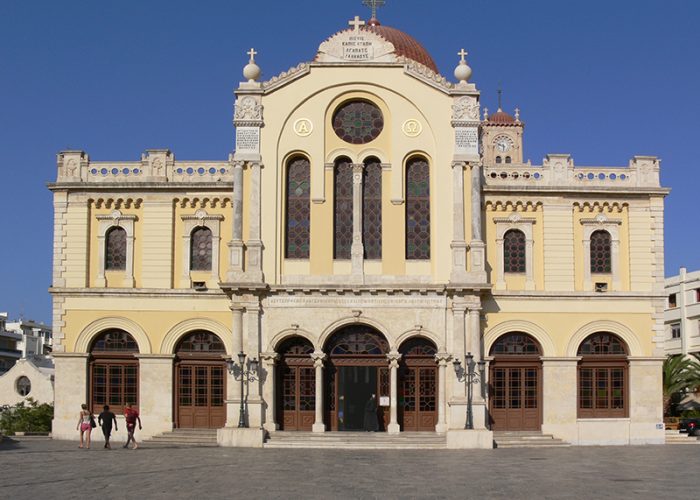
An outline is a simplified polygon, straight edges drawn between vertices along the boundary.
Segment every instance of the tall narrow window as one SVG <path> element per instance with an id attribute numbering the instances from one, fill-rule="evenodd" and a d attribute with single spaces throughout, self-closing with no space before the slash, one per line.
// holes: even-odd
<path id="1" fill-rule="evenodd" d="M 349 159 L 345 158 L 341 158 L 336 161 L 334 169 L 334 259 L 350 259 L 351 255 L 351 251 L 353 227 L 353 217 L 352 194 L 353 186 L 352 165 Z"/>
<path id="2" fill-rule="evenodd" d="M 526 272 L 526 242 L 524 232 L 517 230 L 510 230 L 505 233 L 503 245 L 504 259 L 504 272 L 509 273 L 522 273 Z"/>
<path id="3" fill-rule="evenodd" d="M 127 240 L 126 231 L 120 227 L 113 227 L 106 232 L 105 241 L 105 270 L 126 270 L 126 252 Z"/>
<path id="4" fill-rule="evenodd" d="M 379 160 L 372 158 L 365 161 L 363 191 L 363 244 L 366 259 L 381 259 L 382 255 L 382 168 Z"/>
<path id="5" fill-rule="evenodd" d="M 410 160 L 407 165 L 406 176 L 406 259 L 414 260 L 421 259 L 430 259 L 430 212 L 429 163 L 423 158 L 418 157 Z"/>
<path id="6" fill-rule="evenodd" d="M 285 246 L 287 258 L 309 259 L 310 239 L 310 164 L 306 158 L 297 158 L 289 161 L 287 171 L 286 212 L 286 241 Z"/>
<path id="7" fill-rule="evenodd" d="M 593 231 L 590 240 L 590 251 L 591 273 L 611 273 L 611 240 L 610 233 L 604 230 Z"/>
<path id="8" fill-rule="evenodd" d="M 206 227 L 198 227 L 193 230 L 191 234 L 190 261 L 190 270 L 195 271 L 210 271 L 212 268 L 212 234 L 210 229 Z"/>

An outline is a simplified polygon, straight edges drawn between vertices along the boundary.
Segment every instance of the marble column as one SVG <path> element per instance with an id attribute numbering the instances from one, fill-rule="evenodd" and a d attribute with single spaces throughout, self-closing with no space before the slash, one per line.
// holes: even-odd
<path id="1" fill-rule="evenodd" d="M 442 433 L 447 431 L 446 410 L 446 369 L 451 358 L 450 354 L 444 353 L 439 353 L 434 356 L 438 364 L 438 421 L 435 428 L 436 432 Z"/>
<path id="2" fill-rule="evenodd" d="M 246 363 L 253 359 L 259 357 L 260 349 L 259 341 L 260 337 L 260 306 L 256 303 L 247 303 L 246 308 L 247 344 L 248 349 L 243 351 L 247 354 Z M 260 390 L 261 382 L 258 378 L 258 380 L 247 382 L 247 398 L 248 418 L 249 426 L 255 428 L 261 427 L 263 419 L 263 403 Z"/>
<path id="3" fill-rule="evenodd" d="M 275 376 L 276 364 L 280 357 L 279 353 L 273 352 L 265 352 L 260 354 L 263 370 L 264 379 L 263 382 L 263 397 L 265 405 L 265 420 L 262 427 L 267 431 L 272 432 L 278 430 L 278 424 L 276 423 L 275 390 L 276 377 Z"/>
<path id="4" fill-rule="evenodd" d="M 470 254 L 471 266 L 470 270 L 474 273 L 479 273 L 479 279 L 486 281 L 485 268 L 485 245 L 483 241 L 482 230 L 481 196 L 482 175 L 480 163 L 471 163 L 471 182 L 472 186 L 471 199 L 471 223 L 472 235 L 470 245 Z"/>
<path id="5" fill-rule="evenodd" d="M 227 274 L 227 281 L 234 281 L 239 278 L 243 271 L 243 247 L 242 232 L 243 210 L 243 168 L 244 162 L 240 161 L 234 161 L 232 168 L 233 173 L 232 220 L 232 240 L 228 243 L 229 251 L 229 268 Z"/>
<path id="6" fill-rule="evenodd" d="M 467 350 L 473 354 L 473 362 L 477 363 L 483 359 L 483 348 L 481 344 L 481 339 L 480 308 L 474 308 L 469 308 L 469 345 Z M 473 402 L 483 402 L 483 397 L 480 390 L 473 390 Z"/>
<path id="7" fill-rule="evenodd" d="M 323 419 L 323 365 L 326 358 L 326 354 L 322 352 L 315 352 L 311 354 L 313 360 L 315 369 L 315 420 L 311 431 L 319 433 L 325 432 L 326 428 Z"/>
<path id="8" fill-rule="evenodd" d="M 258 281 L 264 281 L 262 269 L 262 254 L 263 246 L 261 238 L 261 176 L 262 164 L 258 162 L 250 162 L 251 174 L 250 195 L 249 238 L 246 242 L 246 261 L 245 272 L 247 280 Z"/>
<path id="9" fill-rule="evenodd" d="M 398 384 L 398 366 L 402 355 L 395 351 L 393 351 L 386 355 L 389 361 L 390 375 L 390 420 L 386 431 L 390 434 L 398 434 L 400 431 L 400 426 L 398 423 L 397 413 L 398 405 L 398 392 L 397 388 Z"/>
<path id="10" fill-rule="evenodd" d="M 362 199 L 363 176 L 364 164 L 352 164 L 353 174 L 353 236 L 351 248 L 351 275 L 355 281 L 362 281 L 363 277 L 363 270 L 364 250 L 362 240 L 362 216 L 363 212 Z"/>
<path id="11" fill-rule="evenodd" d="M 452 269 L 450 279 L 451 282 L 467 282 L 466 269 L 466 255 L 467 247 L 464 228 L 465 224 L 464 217 L 464 162 L 452 162 L 453 184 L 453 237 L 450 247 L 452 251 Z"/>

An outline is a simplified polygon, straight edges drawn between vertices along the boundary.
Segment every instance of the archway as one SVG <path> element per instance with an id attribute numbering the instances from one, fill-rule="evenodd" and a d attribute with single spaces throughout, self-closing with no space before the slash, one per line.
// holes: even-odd
<path id="1" fill-rule="evenodd" d="M 433 342 L 423 337 L 415 337 L 406 341 L 400 346 L 399 351 L 402 355 L 400 364 L 398 384 L 398 414 L 399 422 L 403 431 L 429 431 L 434 432 L 438 417 L 437 406 L 437 389 L 438 375 L 435 357 L 437 349 Z"/>
<path id="2" fill-rule="evenodd" d="M 186 334 L 178 343 L 175 350 L 176 357 L 175 368 L 176 390 L 174 395 L 175 400 L 176 428 L 219 428 L 224 426 L 226 419 L 225 397 L 226 391 L 226 378 L 225 347 L 221 339 L 215 334 L 205 330 L 197 330 Z"/>
<path id="3" fill-rule="evenodd" d="M 112 328 L 102 332 L 93 340 L 89 350 L 90 354 L 89 363 L 90 383 L 89 387 L 90 399 L 90 408 L 93 413 L 100 413 L 104 405 L 109 405 L 111 410 L 120 415 L 127 404 L 139 406 L 139 364 L 136 356 L 139 352 L 137 342 L 129 332 L 120 329 Z"/>
<path id="4" fill-rule="evenodd" d="M 373 394 L 377 403 L 377 418 L 380 430 L 385 430 L 388 423 L 389 414 L 388 409 L 390 388 L 388 363 L 386 355 L 389 350 L 388 342 L 378 330 L 366 325 L 351 325 L 342 328 L 329 337 L 324 347 L 329 359 L 326 371 L 326 402 L 325 421 L 330 430 L 351 431 L 360 431 L 364 429 L 365 419 L 365 408 Z"/>
<path id="5" fill-rule="evenodd" d="M 280 359 L 276 372 L 276 420 L 279 424 L 280 430 L 289 431 L 311 431 L 315 417 L 315 371 L 311 355 L 314 351 L 314 347 L 309 340 L 299 336 L 294 336 L 284 341 L 277 350 L 280 355 Z"/>
<path id="6" fill-rule="evenodd" d="M 542 349 L 538 342 L 530 335 L 520 332 L 510 332 L 500 337 L 491 347 L 490 354 L 494 358 L 490 365 L 489 382 L 489 407 L 492 429 L 496 431 L 537 430 L 541 429 L 542 415 L 541 360 Z"/>

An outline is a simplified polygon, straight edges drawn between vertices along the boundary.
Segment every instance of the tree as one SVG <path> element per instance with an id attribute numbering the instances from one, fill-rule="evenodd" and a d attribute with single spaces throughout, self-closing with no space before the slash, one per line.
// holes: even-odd
<path id="1" fill-rule="evenodd" d="M 664 362 L 663 367 L 663 382 L 664 416 L 671 416 L 674 399 L 689 391 L 692 391 L 700 385 L 700 358 L 696 354 L 691 358 L 680 355 L 669 356 Z"/>

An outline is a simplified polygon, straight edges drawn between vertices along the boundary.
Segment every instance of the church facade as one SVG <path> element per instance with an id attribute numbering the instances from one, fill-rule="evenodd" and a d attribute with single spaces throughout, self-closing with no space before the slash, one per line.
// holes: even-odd
<path id="1" fill-rule="evenodd" d="M 414 38 L 373 18 L 366 23 L 357 18 L 320 44 L 316 57 L 262 83 L 253 49 L 235 94 L 235 152 L 222 161 L 184 161 L 168 150 L 147 150 L 138 161 L 94 161 L 83 151 L 59 152 L 57 180 L 49 186 L 54 196 L 53 310 L 56 404 L 53 436 L 76 439 L 75 420 L 82 402 L 97 412 L 106 403 L 119 413 L 126 403 L 140 408 L 146 436 L 191 426 L 217 429 L 221 445 L 261 446 L 264 438 L 278 432 L 326 432 L 364 430 L 369 409 L 381 433 L 430 432 L 444 435 L 448 447 L 492 447 L 493 431 L 541 431 L 575 444 L 624 444 L 663 443 L 661 369 L 664 347 L 663 203 L 667 191 L 659 185 L 659 159 L 637 155 L 624 167 L 575 167 L 570 155 L 550 154 L 537 166 L 523 157 L 523 121 L 499 108 L 491 114 L 483 107 L 462 50 L 453 83 L 440 75 L 431 57 Z"/>

